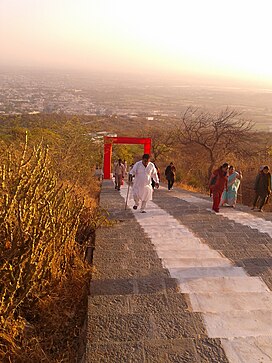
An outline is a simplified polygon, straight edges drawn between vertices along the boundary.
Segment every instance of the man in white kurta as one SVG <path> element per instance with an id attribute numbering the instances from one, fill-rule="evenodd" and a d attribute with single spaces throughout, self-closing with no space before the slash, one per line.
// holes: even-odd
<path id="1" fill-rule="evenodd" d="M 150 158 L 149 154 L 144 154 L 141 161 L 138 161 L 129 172 L 131 181 L 133 175 L 135 177 L 133 183 L 132 191 L 135 204 L 132 208 L 136 210 L 138 207 L 141 200 L 141 206 L 140 211 L 143 213 L 147 212 L 145 210 L 147 201 L 152 200 L 152 195 L 153 191 L 151 183 L 152 177 L 155 182 L 155 185 L 158 189 L 159 185 L 159 180 L 156 168 L 154 164 L 150 162 Z"/>

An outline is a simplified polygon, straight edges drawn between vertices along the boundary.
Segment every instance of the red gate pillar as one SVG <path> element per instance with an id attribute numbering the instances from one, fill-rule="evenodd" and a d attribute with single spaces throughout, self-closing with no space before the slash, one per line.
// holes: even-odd
<path id="1" fill-rule="evenodd" d="M 144 154 L 149 154 L 150 156 L 151 150 L 151 139 L 149 140 L 148 141 L 144 143 Z"/>
<path id="2" fill-rule="evenodd" d="M 110 143 L 105 143 L 104 146 L 104 179 L 110 179 L 111 170 L 111 166 L 112 148 L 112 144 Z"/>

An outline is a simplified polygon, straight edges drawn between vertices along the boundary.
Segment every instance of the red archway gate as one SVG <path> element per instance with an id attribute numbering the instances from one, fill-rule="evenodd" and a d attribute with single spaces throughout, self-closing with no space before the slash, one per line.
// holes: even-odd
<path id="1" fill-rule="evenodd" d="M 146 154 L 150 154 L 151 150 L 151 138 L 146 138 L 124 137 L 112 137 L 104 136 L 104 179 L 110 179 L 111 169 L 112 146 L 114 144 L 143 144 L 144 146 L 144 153 Z"/>

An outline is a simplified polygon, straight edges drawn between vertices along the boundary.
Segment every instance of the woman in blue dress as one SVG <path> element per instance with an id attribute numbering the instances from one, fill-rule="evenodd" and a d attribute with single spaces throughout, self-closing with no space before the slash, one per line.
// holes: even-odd
<path id="1" fill-rule="evenodd" d="M 235 170 L 234 166 L 230 166 L 229 168 L 229 172 L 227 186 L 227 190 L 223 192 L 221 202 L 222 207 L 226 204 L 226 205 L 234 208 L 236 204 L 238 191 L 242 177 L 242 173 Z"/>

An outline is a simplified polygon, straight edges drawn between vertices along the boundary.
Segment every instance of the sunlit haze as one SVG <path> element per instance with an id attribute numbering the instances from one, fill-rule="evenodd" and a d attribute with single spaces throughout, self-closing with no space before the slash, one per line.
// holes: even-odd
<path id="1" fill-rule="evenodd" d="M 235 80 L 246 80 L 261 85 L 272 86 L 272 49 L 270 43 L 270 37 L 272 33 L 272 0 L 231 0 L 227 1 L 209 0 L 137 0 L 0 0 L 1 66 L 44 67 L 54 67 L 58 69 L 68 69 L 115 72 L 147 73 L 168 76 L 203 76 L 213 78 L 222 77 Z"/>

